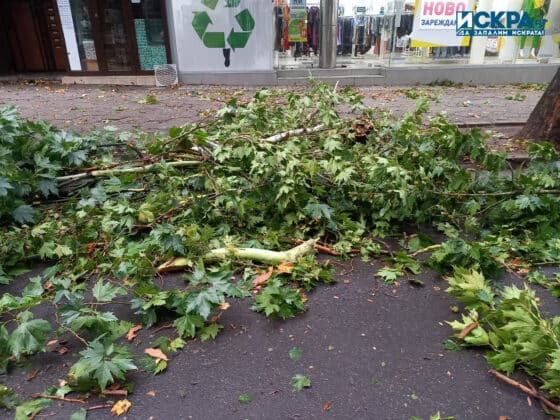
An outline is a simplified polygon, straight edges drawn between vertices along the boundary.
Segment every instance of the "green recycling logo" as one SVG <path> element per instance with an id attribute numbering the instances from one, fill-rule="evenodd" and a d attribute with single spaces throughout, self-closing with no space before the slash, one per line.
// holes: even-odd
<path id="1" fill-rule="evenodd" d="M 234 16 L 242 31 L 237 31 L 232 27 L 226 39 L 226 32 L 213 32 L 208 30 L 210 26 L 213 22 L 207 11 L 194 12 L 194 17 L 192 23 L 193 28 L 203 43 L 205 47 L 215 49 L 222 49 L 225 60 L 225 66 L 229 68 L 230 62 L 230 48 L 234 51 L 239 48 L 244 48 L 248 42 L 255 25 L 255 20 L 248 9 L 244 9 Z M 201 0 L 202 5 L 211 10 L 215 10 L 220 0 Z M 241 0 L 225 0 L 225 8 L 238 8 L 240 4 Z"/>

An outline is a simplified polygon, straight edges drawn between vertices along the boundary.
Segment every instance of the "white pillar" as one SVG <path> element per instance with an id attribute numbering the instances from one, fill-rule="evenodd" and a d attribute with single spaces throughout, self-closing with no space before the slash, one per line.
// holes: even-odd
<path id="1" fill-rule="evenodd" d="M 499 60 L 502 62 L 514 62 L 517 57 L 519 50 L 519 46 L 518 42 L 515 37 L 504 37 L 505 41 L 504 45 L 500 51 L 499 56 Z M 503 10 L 510 11 L 520 11 L 524 0 L 508 0 L 506 4 L 504 5 Z"/>
<path id="2" fill-rule="evenodd" d="M 486 51 L 487 37 L 473 37 L 471 43 L 470 55 L 469 64 L 484 64 L 485 53 Z M 488 12 L 492 11 L 494 0 L 480 0 L 476 10 L 478 12 L 483 11 Z"/>
<path id="3" fill-rule="evenodd" d="M 556 34 L 553 38 L 552 34 L 545 36 L 543 40 L 538 54 L 538 58 L 541 59 L 555 58 L 560 56 L 560 50 L 559 46 L 560 40 L 560 1 L 556 0 L 552 0 L 547 14 L 544 18 L 548 20 L 547 25 L 547 31 L 552 29 L 552 33 Z"/>

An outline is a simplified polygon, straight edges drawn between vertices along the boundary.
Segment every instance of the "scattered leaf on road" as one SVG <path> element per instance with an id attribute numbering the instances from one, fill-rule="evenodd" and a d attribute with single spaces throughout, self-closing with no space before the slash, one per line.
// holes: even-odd
<path id="1" fill-rule="evenodd" d="M 324 403 L 323 408 L 322 406 L 323 411 L 329 411 L 331 409 L 331 405 L 332 405 L 331 401 L 328 401 Z"/>
<path id="2" fill-rule="evenodd" d="M 296 347 L 294 347 L 289 351 L 289 355 L 290 359 L 295 360 L 295 361 L 300 360 L 303 356 L 303 352 L 300 348 Z"/>
<path id="3" fill-rule="evenodd" d="M 123 414 L 127 413 L 130 408 L 133 405 L 126 398 L 115 403 L 111 409 L 111 413 L 115 416 L 120 416 Z"/>
<path id="4" fill-rule="evenodd" d="M 156 391 L 152 390 L 149 391 L 145 394 L 151 397 L 155 397 L 156 395 Z"/>
<path id="5" fill-rule="evenodd" d="M 293 390 L 293 392 L 298 392 L 302 390 L 303 388 L 307 388 L 311 387 L 311 381 L 309 377 L 304 375 L 299 374 L 295 374 L 297 375 L 293 376 L 290 383 L 291 383 Z"/>
<path id="6" fill-rule="evenodd" d="M 137 325 L 130 328 L 126 336 L 126 337 L 128 341 L 132 341 L 137 335 L 136 333 L 142 329 L 143 328 L 142 325 Z"/>
<path id="7" fill-rule="evenodd" d="M 162 350 L 158 349 L 150 348 L 144 349 L 144 353 L 154 358 L 162 360 L 167 361 L 169 360 L 167 356 Z"/>
<path id="8" fill-rule="evenodd" d="M 246 404 L 251 403 L 253 399 L 252 395 L 248 393 L 244 393 L 239 396 L 239 401 Z"/>

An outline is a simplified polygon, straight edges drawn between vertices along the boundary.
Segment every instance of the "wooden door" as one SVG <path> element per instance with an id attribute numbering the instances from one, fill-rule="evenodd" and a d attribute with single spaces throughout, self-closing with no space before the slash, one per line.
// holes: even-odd
<path id="1" fill-rule="evenodd" d="M 138 71 L 138 63 L 136 43 L 134 37 L 133 22 L 130 5 L 130 1 L 124 0 L 95 0 L 90 3 L 91 7 L 90 13 L 94 30 L 95 47 L 97 52 L 100 70 L 103 72 L 124 72 L 129 73 Z"/>
<path id="2" fill-rule="evenodd" d="M 10 0 L 4 6 L 4 23 L 7 28 L 5 32 L 13 61 L 14 70 L 18 72 L 43 72 L 66 71 L 68 67 L 65 46 L 57 10 L 54 0 Z"/>

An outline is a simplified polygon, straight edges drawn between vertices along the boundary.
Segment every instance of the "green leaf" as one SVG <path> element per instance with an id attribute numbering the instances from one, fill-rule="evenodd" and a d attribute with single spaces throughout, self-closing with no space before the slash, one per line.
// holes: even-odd
<path id="1" fill-rule="evenodd" d="M 248 393 L 244 393 L 239 396 L 239 401 L 246 404 L 250 403 L 254 400 L 253 399 L 252 395 Z"/>
<path id="2" fill-rule="evenodd" d="M 202 328 L 204 325 L 205 319 L 199 315 L 195 314 L 188 313 L 176 319 L 173 324 L 177 331 L 181 337 L 190 338 L 195 338 L 197 329 Z"/>
<path id="3" fill-rule="evenodd" d="M 291 383 L 293 390 L 293 392 L 298 392 L 305 388 L 307 388 L 311 387 L 311 381 L 309 377 L 304 375 L 298 374 L 297 374 L 291 378 Z"/>
<path id="4" fill-rule="evenodd" d="M 30 205 L 20 205 L 12 212 L 12 216 L 16 222 L 23 224 L 28 223 L 33 223 L 36 212 Z"/>
<path id="5" fill-rule="evenodd" d="M 8 195 L 8 190 L 12 190 L 13 188 L 13 186 L 11 184 L 7 179 L 3 178 L 0 177 L 0 197 L 4 197 Z"/>
<path id="6" fill-rule="evenodd" d="M 70 420 L 86 420 L 87 418 L 87 411 L 83 408 L 82 407 L 79 411 L 75 412 L 71 415 Z"/>
<path id="7" fill-rule="evenodd" d="M 47 321 L 42 319 L 30 319 L 34 316 L 29 312 L 24 312 L 21 317 L 22 321 L 16 329 L 11 334 L 8 342 L 12 355 L 18 359 L 22 357 L 20 356 L 33 354 L 45 350 L 47 336 L 52 330 L 51 324 Z"/>
<path id="8" fill-rule="evenodd" d="M 77 378 L 84 377 L 88 377 L 95 379 L 101 390 L 105 390 L 106 386 L 118 379 L 123 380 L 126 372 L 137 369 L 133 362 L 132 355 L 126 347 L 114 345 L 110 343 L 104 344 L 98 341 L 90 342 L 90 347 L 80 353 L 81 357 L 78 362 L 73 365 L 71 369 L 72 374 Z"/>
<path id="9" fill-rule="evenodd" d="M 45 408 L 52 406 L 52 402 L 50 399 L 40 398 L 36 399 L 27 401 L 20 405 L 16 408 L 14 420 L 27 420 L 34 417 L 38 414 Z"/>
<path id="10" fill-rule="evenodd" d="M 127 293 L 123 288 L 114 286 L 108 282 L 103 282 L 102 280 L 98 280 L 98 282 L 94 286 L 92 292 L 95 299 L 99 302 L 110 302 L 116 297 L 120 295 L 126 295 Z"/>
<path id="11" fill-rule="evenodd" d="M 210 339 L 215 339 L 220 330 L 223 329 L 223 326 L 219 324 L 215 323 L 205 327 L 201 330 L 199 335 L 202 342 L 206 341 Z"/>
<path id="12" fill-rule="evenodd" d="M 303 352 L 300 348 L 296 347 L 292 347 L 294 348 L 290 349 L 289 354 L 290 359 L 295 361 L 300 360 L 303 356 Z"/>
<path id="13" fill-rule="evenodd" d="M 460 351 L 460 348 L 453 340 L 449 339 L 444 342 L 444 346 L 445 350 L 454 351 Z"/>

